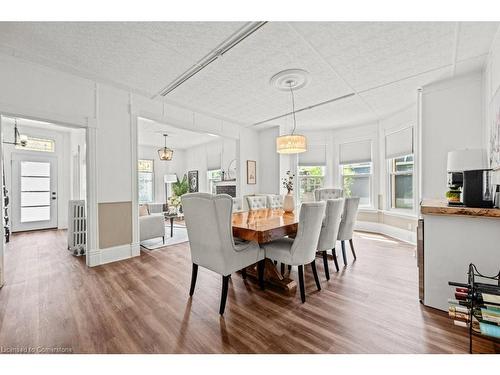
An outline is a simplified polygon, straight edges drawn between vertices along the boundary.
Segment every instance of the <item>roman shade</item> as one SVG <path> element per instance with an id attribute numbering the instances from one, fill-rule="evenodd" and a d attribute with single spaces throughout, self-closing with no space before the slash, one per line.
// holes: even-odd
<path id="1" fill-rule="evenodd" d="M 339 164 L 343 165 L 350 164 L 367 162 L 371 162 L 372 158 L 371 153 L 371 140 L 360 141 L 340 144 L 340 151 Z"/>
<path id="2" fill-rule="evenodd" d="M 221 169 L 221 167 L 222 161 L 221 163 L 222 155 L 222 145 L 218 142 L 212 142 L 214 143 L 209 143 L 206 148 L 207 160 L 207 170 L 216 170 Z"/>
<path id="3" fill-rule="evenodd" d="M 307 151 L 299 154 L 299 166 L 321 166 L 326 165 L 326 145 L 310 145 Z"/>
<path id="4" fill-rule="evenodd" d="M 386 159 L 390 159 L 407 155 L 414 153 L 413 144 L 413 127 L 408 127 L 386 135 L 385 141 L 385 147 Z"/>

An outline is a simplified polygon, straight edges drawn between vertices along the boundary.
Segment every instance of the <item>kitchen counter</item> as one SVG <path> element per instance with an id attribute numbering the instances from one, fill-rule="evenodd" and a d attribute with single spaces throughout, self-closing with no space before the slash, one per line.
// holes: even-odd
<path id="1" fill-rule="evenodd" d="M 474 263 L 480 272 L 487 275 L 497 274 L 500 268 L 500 219 L 500 209 L 471 208 L 467 207 L 450 207 L 445 200 L 423 200 L 420 209 L 423 221 L 419 223 L 419 237 L 421 248 L 417 249 L 419 264 L 424 266 L 418 270 L 421 281 L 423 278 L 423 303 L 428 306 L 447 311 L 447 298 L 453 298 L 453 289 L 447 285 L 448 281 L 467 282 L 467 271 L 469 263 Z"/>
<path id="2" fill-rule="evenodd" d="M 448 206 L 447 201 L 443 200 L 423 200 L 421 204 L 421 213 L 431 215 L 451 215 L 468 216 L 477 217 L 500 218 L 500 209 L 496 208 L 476 208 L 460 206 Z"/>

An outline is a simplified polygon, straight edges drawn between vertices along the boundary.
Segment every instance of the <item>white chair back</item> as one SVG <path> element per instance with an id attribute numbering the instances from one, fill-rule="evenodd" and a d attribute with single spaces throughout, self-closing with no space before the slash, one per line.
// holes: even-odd
<path id="1" fill-rule="evenodd" d="M 317 246 L 322 224 L 323 217 L 325 210 L 326 202 L 310 202 L 308 203 L 303 203 L 300 209 L 298 228 L 296 236 L 291 248 L 292 257 L 294 264 L 309 264 L 314 260 Z"/>
<path id="2" fill-rule="evenodd" d="M 322 226 L 317 249 L 318 251 L 322 251 L 331 250 L 336 247 L 336 243 L 338 235 L 344 204 L 344 198 L 339 198 L 337 199 L 330 199 L 326 201 L 325 217 Z"/>
<path id="3" fill-rule="evenodd" d="M 233 198 L 233 212 L 241 212 L 243 209 L 242 198 Z"/>
<path id="4" fill-rule="evenodd" d="M 228 274 L 228 267 L 234 253 L 234 241 L 232 233 L 232 210 L 233 202 L 232 197 L 226 194 L 214 195 L 206 193 L 190 193 L 182 196 L 181 199 L 187 229 L 191 252 L 192 262 L 218 273 L 224 275 Z"/>
<path id="5" fill-rule="evenodd" d="M 359 203 L 360 199 L 359 197 L 353 197 L 351 198 L 346 198 L 345 200 L 343 213 L 339 229 L 338 240 L 347 240 L 352 239 L 353 235 L 354 226 L 356 221 L 358 210 Z"/>
<path id="6" fill-rule="evenodd" d="M 343 189 L 337 188 L 321 188 L 314 191 L 315 201 L 325 201 L 329 199 L 333 199 L 342 198 L 343 194 Z"/>
<path id="7" fill-rule="evenodd" d="M 247 201 L 249 210 L 256 210 L 260 209 L 267 208 L 267 196 L 265 195 L 255 195 L 253 196 L 246 196 Z"/>
<path id="8" fill-rule="evenodd" d="M 284 207 L 283 206 L 283 196 L 279 195 L 270 194 L 268 195 L 267 196 L 267 207 L 272 209 L 276 209 Z"/>

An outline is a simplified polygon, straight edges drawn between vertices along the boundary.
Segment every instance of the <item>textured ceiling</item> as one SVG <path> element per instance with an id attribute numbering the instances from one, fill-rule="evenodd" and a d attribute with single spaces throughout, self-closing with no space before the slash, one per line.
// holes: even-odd
<path id="1" fill-rule="evenodd" d="M 418 87 L 440 79 L 482 68 L 499 23 L 472 22 L 269 22 L 257 31 L 172 92 L 165 98 L 188 108 L 249 125 L 278 116 L 290 111 L 290 96 L 285 92 L 278 91 L 269 85 L 269 78 L 283 69 L 300 68 L 310 72 L 310 82 L 306 87 L 296 92 L 296 107 L 301 108 L 354 92 L 355 96 L 299 113 L 297 117 L 299 129 L 314 129 L 353 125 L 374 120 L 407 107 L 416 102 L 416 91 Z M 20 53 L 27 58 L 107 82 L 114 83 L 153 96 L 173 81 L 204 56 L 242 27 L 244 23 L 210 22 L 163 22 L 159 23 L 0 23 L 0 46 Z M 283 118 L 258 126 L 259 128 L 289 121 Z"/>
<path id="2" fill-rule="evenodd" d="M 184 149 L 206 143 L 210 142 L 219 137 L 215 135 L 211 135 L 204 133 L 199 133 L 175 127 L 171 125 L 159 123 L 148 119 L 139 118 L 138 125 L 138 141 L 139 145 L 159 147 L 159 148 L 164 146 L 165 139 L 164 139 L 163 134 L 168 134 L 167 142 L 167 146 L 175 150 L 178 149 Z"/>

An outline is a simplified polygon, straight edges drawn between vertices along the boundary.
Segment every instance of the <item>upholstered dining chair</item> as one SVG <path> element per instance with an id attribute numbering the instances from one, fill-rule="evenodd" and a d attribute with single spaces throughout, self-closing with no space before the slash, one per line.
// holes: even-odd
<path id="1" fill-rule="evenodd" d="M 243 211 L 242 197 L 239 198 L 233 198 L 233 212 L 239 212 Z"/>
<path id="2" fill-rule="evenodd" d="M 253 196 L 246 196 L 247 201 L 249 210 L 251 211 L 260 209 L 267 208 L 267 196 L 265 195 L 255 195 Z"/>
<path id="3" fill-rule="evenodd" d="M 290 238 L 281 238 L 266 244 L 261 245 L 266 253 L 266 257 L 272 260 L 291 266 L 298 266 L 300 292 L 302 303 L 305 303 L 305 290 L 303 270 L 305 264 L 311 264 L 312 270 L 318 291 L 321 289 L 315 263 L 315 256 L 326 204 L 325 202 L 311 202 L 309 203 L 303 203 L 300 210 L 297 233 L 294 239 Z"/>
<path id="4" fill-rule="evenodd" d="M 227 296 L 229 278 L 231 274 L 258 262 L 258 275 L 260 287 L 264 288 L 263 280 L 264 268 L 264 252 L 255 241 L 235 244 L 232 233 L 232 212 L 233 200 L 229 195 L 225 194 L 214 195 L 206 193 L 190 193 L 182 196 L 181 198 L 190 246 L 192 262 L 192 272 L 191 285 L 189 295 L 193 295 L 196 284 L 198 265 L 222 275 L 222 292 L 219 313 L 224 313 Z"/>
<path id="5" fill-rule="evenodd" d="M 267 194 L 267 208 L 274 209 L 282 208 L 283 206 L 283 199 L 284 199 L 282 195 L 269 194 L 268 196 Z"/>
<path id="6" fill-rule="evenodd" d="M 331 250 L 332 252 L 334 262 L 337 272 L 339 271 L 337 257 L 335 248 L 344 205 L 344 199 L 339 198 L 337 199 L 330 199 L 326 201 L 325 217 L 323 221 L 318 242 L 317 250 L 322 253 L 326 279 L 330 279 L 327 255 L 327 251 Z"/>
<path id="7" fill-rule="evenodd" d="M 343 196 L 343 189 L 337 188 L 319 188 L 314 191 L 315 201 L 325 201 L 329 199 L 333 199 L 342 198 Z"/>
<path id="8" fill-rule="evenodd" d="M 345 241 L 349 239 L 350 247 L 355 261 L 356 259 L 356 255 L 353 244 L 353 233 L 354 227 L 356 220 L 360 198 L 358 197 L 354 197 L 345 199 L 344 208 L 340 225 L 337 239 L 341 241 L 342 252 L 344 265 L 347 265 L 347 260 L 345 248 Z"/>

